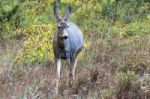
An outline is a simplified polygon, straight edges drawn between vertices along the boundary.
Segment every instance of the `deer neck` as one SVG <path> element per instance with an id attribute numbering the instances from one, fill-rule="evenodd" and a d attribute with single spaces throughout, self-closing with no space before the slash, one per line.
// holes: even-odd
<path id="1" fill-rule="evenodd" d="M 65 47 L 65 42 L 64 41 L 66 40 L 62 39 L 64 38 L 58 37 L 58 44 L 61 49 L 64 49 Z"/>

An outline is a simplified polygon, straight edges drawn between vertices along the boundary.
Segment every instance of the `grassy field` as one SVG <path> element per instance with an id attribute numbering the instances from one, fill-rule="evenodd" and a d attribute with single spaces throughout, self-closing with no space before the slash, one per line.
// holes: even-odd
<path id="1" fill-rule="evenodd" d="M 130 99 L 150 99 L 150 22 L 150 4 L 148 0 L 138 0 L 140 1 L 132 0 L 88 0 L 78 1 L 72 0 L 68 1 L 60 0 L 59 2 L 61 11 L 63 12 L 66 5 L 69 4 L 72 6 L 72 12 L 71 19 L 79 25 L 85 37 L 85 47 L 83 50 L 78 62 L 75 80 L 72 87 L 69 87 L 69 70 L 66 62 L 62 62 L 61 80 L 60 78 L 58 99 Z M 54 88 L 55 84 L 54 79 L 55 74 L 52 50 L 52 37 L 56 26 L 53 14 L 53 0 L 38 1 L 38 0 L 33 1 L 27 0 L 19 1 L 15 0 L 11 3 L 6 1 L 0 0 L 0 21 L 0 93 L 0 99 L 54 99 Z"/>

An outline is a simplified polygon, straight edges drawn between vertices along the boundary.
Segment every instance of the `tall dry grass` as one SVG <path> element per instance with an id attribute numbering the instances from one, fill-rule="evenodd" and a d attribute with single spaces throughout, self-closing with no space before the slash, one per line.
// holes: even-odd
<path id="1" fill-rule="evenodd" d="M 89 49 L 84 50 L 83 59 L 79 60 L 76 73 L 76 78 L 72 87 L 69 87 L 68 80 L 68 67 L 64 61 L 63 64 L 61 74 L 61 78 L 59 86 L 59 94 L 57 98 L 62 99 L 70 99 L 74 98 L 81 99 L 112 99 L 148 99 L 150 96 L 150 84 L 149 86 L 150 78 L 149 80 L 150 74 L 150 48 L 149 35 L 142 37 L 124 39 L 120 39 L 116 37 L 108 38 L 101 38 L 97 39 L 97 43 L 93 41 Z M 14 66 L 10 70 L 11 65 L 8 64 L 4 67 L 5 69 L 1 75 L 0 82 L 0 94 L 3 99 L 25 99 L 23 98 L 32 99 L 34 98 L 39 99 L 53 99 L 54 95 L 53 90 L 55 85 L 54 80 L 55 75 L 54 70 L 54 64 L 51 62 L 46 62 L 41 65 L 25 66 L 22 67 Z M 6 46 L 6 52 L 10 47 Z M 15 47 L 17 48 L 17 44 Z"/>

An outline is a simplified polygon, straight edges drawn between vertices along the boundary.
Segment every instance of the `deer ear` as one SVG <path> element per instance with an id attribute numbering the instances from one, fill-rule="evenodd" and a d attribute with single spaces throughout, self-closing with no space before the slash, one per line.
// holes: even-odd
<path id="1" fill-rule="evenodd" d="M 68 21 L 66 20 L 68 20 L 71 13 L 71 6 L 67 6 L 64 18 L 64 20 Z"/>
<path id="2" fill-rule="evenodd" d="M 57 22 L 61 20 L 61 18 L 59 14 L 58 3 L 56 2 L 54 2 L 54 15 L 57 21 Z"/>

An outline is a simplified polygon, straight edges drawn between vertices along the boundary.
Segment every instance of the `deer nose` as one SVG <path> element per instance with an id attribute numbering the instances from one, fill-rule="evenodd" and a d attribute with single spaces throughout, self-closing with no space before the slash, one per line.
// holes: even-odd
<path id="1" fill-rule="evenodd" d="M 66 33 L 64 33 L 62 37 L 65 39 L 69 38 L 68 37 L 68 34 Z"/>
<path id="2" fill-rule="evenodd" d="M 67 39 L 69 37 L 66 35 L 62 37 L 65 39 Z"/>

